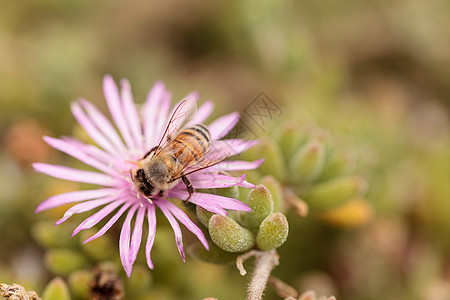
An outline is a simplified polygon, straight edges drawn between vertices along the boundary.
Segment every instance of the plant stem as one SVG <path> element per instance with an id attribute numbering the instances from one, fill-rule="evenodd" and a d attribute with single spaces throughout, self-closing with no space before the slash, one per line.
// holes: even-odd
<path id="1" fill-rule="evenodd" d="M 298 293 L 295 289 L 276 277 L 271 275 L 269 278 L 268 283 L 272 288 L 272 289 L 276 291 L 279 296 L 284 299 L 289 297 L 290 296 L 296 299 L 299 297 Z"/>
<path id="2" fill-rule="evenodd" d="M 246 272 L 242 264 L 243 262 L 252 256 L 255 256 L 255 266 L 253 271 L 252 278 L 247 290 L 247 300 L 261 300 L 269 278 L 271 272 L 279 263 L 279 257 L 275 249 L 267 251 L 260 251 L 252 250 L 242 255 L 238 258 L 236 262 L 241 274 L 245 276 Z"/>

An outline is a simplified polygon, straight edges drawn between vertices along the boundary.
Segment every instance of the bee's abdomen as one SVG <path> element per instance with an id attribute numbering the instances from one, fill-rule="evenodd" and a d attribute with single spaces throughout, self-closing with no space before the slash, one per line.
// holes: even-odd
<path id="1" fill-rule="evenodd" d="M 183 152 L 182 160 L 190 160 L 192 159 L 199 160 L 204 153 L 208 151 L 209 147 L 210 139 L 210 135 L 209 131 L 205 125 L 197 124 L 190 127 L 184 129 L 177 135 L 173 141 L 174 147 L 178 149 L 176 156 L 178 157 Z"/>

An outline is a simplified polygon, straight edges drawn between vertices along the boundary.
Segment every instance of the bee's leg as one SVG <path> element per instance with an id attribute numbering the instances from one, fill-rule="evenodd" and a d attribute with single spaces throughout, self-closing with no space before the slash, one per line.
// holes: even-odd
<path id="1" fill-rule="evenodd" d="M 153 152 L 157 150 L 157 149 L 160 147 L 156 146 L 154 147 L 147 152 L 142 158 L 143 159 L 145 158 Z"/>
<path id="2" fill-rule="evenodd" d="M 181 178 L 183 182 L 186 186 L 187 190 L 189 194 L 189 196 L 186 200 L 186 202 L 189 202 L 189 200 L 194 192 L 193 185 L 192 187 L 190 180 L 186 177 L 188 176 L 183 175 Z"/>
<path id="3" fill-rule="evenodd" d="M 158 195 L 160 196 L 158 197 L 163 197 L 164 195 L 164 191 L 162 190 L 160 190 Z"/>

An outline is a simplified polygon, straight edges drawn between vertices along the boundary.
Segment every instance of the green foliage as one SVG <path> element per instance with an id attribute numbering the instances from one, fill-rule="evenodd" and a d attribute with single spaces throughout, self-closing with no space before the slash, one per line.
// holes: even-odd
<path id="1" fill-rule="evenodd" d="M 69 290 L 66 284 L 63 279 L 62 279 L 58 277 L 48 283 L 42 294 L 42 300 L 70 300 L 71 298 Z"/>
<path id="2" fill-rule="evenodd" d="M 93 279 L 93 275 L 90 271 L 86 270 L 76 270 L 69 275 L 68 280 L 68 284 L 71 292 L 75 299 L 88 299 L 90 295 L 90 287 Z"/>
<path id="3" fill-rule="evenodd" d="M 354 176 L 348 176 L 346 177 L 341 177 L 318 184 L 309 190 L 309 192 L 303 197 L 313 209 L 323 209 L 332 208 L 342 204 L 354 197 L 362 195 L 367 191 L 367 184 L 365 180 L 360 177 Z"/>
<path id="4" fill-rule="evenodd" d="M 261 173 L 265 174 L 269 174 L 273 176 L 279 180 L 283 180 L 285 175 L 284 176 L 285 165 L 282 154 L 280 148 L 275 141 L 267 138 L 263 138 L 260 144 L 256 148 L 259 150 L 252 151 L 255 158 L 260 157 L 258 158 L 264 157 L 265 159 L 264 163 L 258 169 Z"/>
<path id="5" fill-rule="evenodd" d="M 283 202 L 283 189 L 280 183 L 274 177 L 270 175 L 265 175 L 260 181 L 261 185 L 265 186 L 270 192 L 271 197 L 272 195 L 273 207 L 273 211 L 277 212 L 281 210 Z"/>
<path id="6" fill-rule="evenodd" d="M 254 243 L 254 239 L 253 235 L 251 231 L 241 226 L 230 217 L 218 215 L 216 214 L 211 217 L 208 225 L 209 233 L 213 242 L 222 249 L 228 252 L 242 252 L 247 250 L 251 248 Z"/>
<path id="7" fill-rule="evenodd" d="M 152 276 L 148 268 L 141 265 L 137 265 L 133 270 L 133 273 L 129 280 L 125 281 L 125 289 L 128 291 L 127 296 L 131 298 L 134 298 L 142 294 L 151 288 L 152 284 Z"/>
<path id="8" fill-rule="evenodd" d="M 23 161 L 74 162 L 55 150 L 39 157 L 43 145 L 29 141 L 41 141 L 41 135 L 73 135 L 83 140 L 87 139 L 68 111 L 69 102 L 82 95 L 99 104 L 102 98 L 99 84 L 104 73 L 130 78 L 138 102 L 143 102 L 150 83 L 162 79 L 174 93 L 172 103 L 182 98 L 187 90 L 195 89 L 215 102 L 216 109 L 206 125 L 217 115 L 246 108 L 262 88 L 284 112 L 269 125 L 255 129 L 247 111 L 242 111 L 241 117 L 264 143 L 245 154 L 250 160 L 265 157 L 266 161 L 259 170 L 247 172 L 248 182 L 265 185 L 272 195 L 274 212 L 281 212 L 289 219 L 289 239 L 277 250 L 281 258 L 276 275 L 302 291 L 318 286 L 323 294 L 334 294 L 345 300 L 380 299 L 449 298 L 447 269 L 450 244 L 449 125 L 448 100 L 450 93 L 449 6 L 447 1 L 385 1 L 378 3 L 350 0 L 343 5 L 338 1 L 250 1 L 182 3 L 175 10 L 165 3 L 138 2 L 131 6 L 123 0 L 96 2 L 43 0 L 39 1 L 5 1 L 0 12 L 0 138 L 1 142 L 0 201 L 0 282 L 17 282 L 41 292 L 49 275 L 55 275 L 43 259 L 52 251 L 63 248 L 78 253 L 86 261 L 82 268 L 68 274 L 67 281 L 74 299 L 89 299 L 85 291 L 74 289 L 72 279 L 83 285 L 100 261 L 111 260 L 120 267 L 117 250 L 120 228 L 116 225 L 104 236 L 88 244 L 82 244 L 83 233 L 70 239 L 70 232 L 82 220 L 75 215 L 63 226 L 53 226 L 54 221 L 62 216 L 67 206 L 35 215 L 33 211 L 39 202 L 54 194 L 79 189 L 79 185 L 36 176 Z M 154 283 L 133 298 L 137 300 L 162 299 L 201 299 L 211 296 L 221 299 L 241 299 L 245 286 L 236 271 L 191 261 L 184 264 L 177 262 L 171 227 L 158 215 L 158 230 L 152 256 L 155 264 Z M 324 158 L 321 172 L 319 164 L 297 164 L 294 169 L 294 155 L 314 141 L 322 144 Z M 22 129 L 23 140 L 9 133 L 25 117 L 33 119 L 45 134 Z M 212 261 L 232 261 L 237 254 L 220 250 L 210 241 L 211 251 L 202 254 L 216 253 Z M 347 178 L 354 178 L 353 184 L 335 185 L 339 199 L 332 195 L 333 185 Z M 197 214 L 201 224 L 207 226 L 211 215 Z M 317 126 L 329 130 L 329 139 L 317 134 Z M 269 286 L 264 299 L 279 299 Z M 314 269 L 327 274 L 325 279 L 314 276 Z M 146 264 L 141 250 L 136 266 Z M 305 205 L 310 205 L 310 214 L 299 219 L 304 211 Z M 33 267 L 26 258 L 45 263 Z M 302 299 L 321 299 L 306 292 Z M 191 236 L 184 235 L 184 244 L 191 244 Z M 250 230 L 256 239 L 258 231 Z"/>
<path id="9" fill-rule="evenodd" d="M 202 224 L 203 226 L 208 227 L 209 221 L 210 219 L 214 214 L 206 210 L 199 206 L 196 206 L 196 215 L 198 219 Z"/>
<path id="10" fill-rule="evenodd" d="M 208 226 L 209 233 L 212 240 L 222 251 L 234 253 L 239 252 L 243 252 L 253 247 L 256 247 L 262 250 L 269 250 L 280 247 L 287 239 L 289 228 L 286 217 L 282 213 L 278 212 L 274 213 L 274 202 L 271 192 L 263 184 L 258 185 L 249 192 L 246 202 L 252 210 L 251 212 L 240 212 L 238 216 L 238 222 L 227 216 L 213 215 L 210 219 Z M 205 261 L 221 261 L 216 256 L 220 254 L 213 247 L 209 255 L 197 247 L 193 249 L 197 254 L 195 255 L 200 258 L 205 257 Z M 273 177 L 266 177 L 265 181 L 271 183 L 274 190 L 279 192 L 279 187 Z M 228 257 L 224 254 L 224 261 L 228 263 Z"/>
<path id="11" fill-rule="evenodd" d="M 49 248 L 54 247 L 67 247 L 73 246 L 76 242 L 76 240 L 70 238 L 70 233 L 67 227 L 61 226 L 55 226 L 54 222 L 45 220 L 45 221 L 36 222 L 32 229 L 32 234 L 34 239 L 43 247 Z"/>
<path id="12" fill-rule="evenodd" d="M 317 140 L 311 140 L 305 145 L 301 147 L 296 151 L 292 157 L 292 160 L 290 164 L 291 170 L 297 181 L 304 182 L 310 182 L 316 179 L 320 176 L 325 164 L 325 151 L 323 143 Z"/>
<path id="13" fill-rule="evenodd" d="M 74 250 L 68 249 L 58 248 L 52 249 L 48 250 L 45 256 L 44 262 L 48 269 L 52 271 L 54 274 L 61 275 L 67 275 L 74 271 L 78 270 L 82 268 L 86 265 L 86 260 L 84 256 L 80 253 Z"/>
<path id="14" fill-rule="evenodd" d="M 267 251 L 276 248 L 280 247 L 286 240 L 288 236 L 289 229 L 288 222 L 285 216 L 281 213 L 277 212 L 270 215 L 265 218 L 262 222 L 258 231 L 256 238 L 256 243 L 259 249 Z"/>
<path id="15" fill-rule="evenodd" d="M 252 210 L 251 212 L 240 212 L 240 224 L 251 230 L 256 231 L 259 227 L 261 223 L 269 214 L 273 213 L 274 209 L 274 205 L 272 195 L 266 187 L 262 185 L 258 185 L 253 189 L 249 192 L 247 199 L 247 203 Z"/>

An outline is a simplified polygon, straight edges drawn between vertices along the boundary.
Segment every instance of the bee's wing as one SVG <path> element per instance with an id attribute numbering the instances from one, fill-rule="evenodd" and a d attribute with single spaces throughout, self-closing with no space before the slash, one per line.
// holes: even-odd
<path id="1" fill-rule="evenodd" d="M 231 152 L 224 151 L 223 148 L 210 147 L 208 151 L 197 161 L 193 155 L 189 155 L 189 160 L 184 163 L 184 164 L 178 171 L 174 176 L 173 180 L 177 180 L 183 176 L 202 170 L 215 165 L 223 161 L 228 158 L 231 154 Z"/>
<path id="2" fill-rule="evenodd" d="M 196 101 L 194 97 L 189 97 L 184 99 L 173 109 L 172 113 L 165 130 L 158 145 L 156 149 L 153 153 L 153 155 L 159 154 L 165 147 L 168 143 L 168 137 L 173 139 L 177 134 L 180 130 L 182 126 L 186 121 L 187 117 L 196 109 Z"/>

